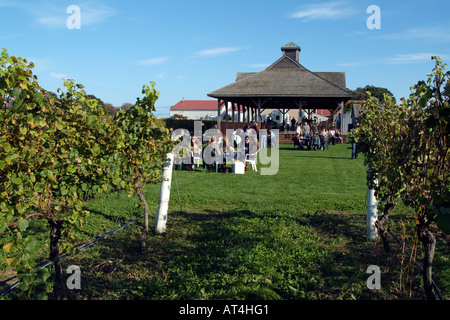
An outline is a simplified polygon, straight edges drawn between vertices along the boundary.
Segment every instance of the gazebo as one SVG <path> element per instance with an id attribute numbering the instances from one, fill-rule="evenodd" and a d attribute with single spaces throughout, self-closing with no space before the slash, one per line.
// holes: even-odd
<path id="1" fill-rule="evenodd" d="M 282 56 L 263 71 L 251 73 L 238 73 L 234 82 L 206 95 L 218 99 L 218 116 L 223 105 L 231 104 L 232 121 L 228 121 L 228 117 L 221 123 L 220 115 L 217 117 L 218 126 L 223 132 L 227 129 L 231 128 L 235 129 L 243 125 L 234 121 L 234 113 L 242 114 L 245 122 L 255 121 L 261 125 L 261 113 L 266 109 L 277 109 L 284 114 L 292 109 L 298 110 L 299 119 L 301 119 L 302 110 L 309 112 L 315 109 L 329 109 L 334 119 L 344 108 L 344 103 L 351 99 L 351 93 L 346 89 L 345 72 L 311 72 L 299 63 L 299 54 L 302 48 L 291 42 L 281 47 Z"/>

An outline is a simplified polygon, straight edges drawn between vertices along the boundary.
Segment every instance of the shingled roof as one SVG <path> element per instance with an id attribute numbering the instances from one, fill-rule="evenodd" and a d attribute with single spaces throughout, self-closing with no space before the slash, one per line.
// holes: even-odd
<path id="1" fill-rule="evenodd" d="M 238 73 L 235 82 L 223 87 L 208 94 L 208 96 L 213 98 L 235 100 L 249 98 L 270 98 L 276 100 L 287 98 L 300 98 L 309 100 L 309 105 L 320 103 L 324 104 L 327 100 L 334 101 L 346 101 L 350 99 L 351 95 L 346 88 L 344 72 L 311 72 L 299 63 L 294 57 L 298 57 L 299 47 L 293 43 L 289 43 L 281 48 L 284 55 L 264 70 L 256 73 Z M 329 108 L 335 108 L 334 104 Z"/>
<path id="2" fill-rule="evenodd" d="M 239 73 L 236 78 L 235 82 L 212 92 L 207 95 L 215 98 L 238 97 L 326 97 L 351 98 L 351 94 L 345 89 L 345 74 L 341 72 L 326 73 L 328 72 L 315 73 L 311 72 L 301 65 L 287 56 L 283 56 L 273 64 L 263 71 L 255 73 Z"/>

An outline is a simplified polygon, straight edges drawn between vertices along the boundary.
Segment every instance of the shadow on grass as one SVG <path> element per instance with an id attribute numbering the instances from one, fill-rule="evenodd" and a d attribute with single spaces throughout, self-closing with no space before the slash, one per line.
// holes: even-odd
<path id="1" fill-rule="evenodd" d="M 73 298 L 78 299 L 267 299 L 345 299 L 350 298 L 377 299 L 381 296 L 366 289 L 366 267 L 376 263 L 373 250 L 374 245 L 365 241 L 364 218 L 360 215 L 341 212 L 321 212 L 277 215 L 272 213 L 240 209 L 217 212 L 209 209 L 202 212 L 170 212 L 166 233 L 162 235 L 149 234 L 147 243 L 148 251 L 142 254 L 138 239 L 143 226 L 135 226 L 104 240 L 90 255 L 71 259 L 70 264 L 79 264 L 83 273 L 83 287 Z M 283 238 L 284 226 L 310 233 L 320 239 L 317 248 L 297 247 L 291 244 L 299 234 Z M 292 261 L 289 257 L 306 257 L 306 262 Z M 285 259 L 281 253 L 284 249 L 287 253 Z"/>

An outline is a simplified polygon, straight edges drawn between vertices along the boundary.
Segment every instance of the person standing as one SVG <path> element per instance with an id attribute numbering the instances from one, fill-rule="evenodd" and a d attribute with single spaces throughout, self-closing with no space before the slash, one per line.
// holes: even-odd
<path id="1" fill-rule="evenodd" d="M 358 152 L 357 143 L 355 139 L 355 138 L 352 137 L 352 159 L 357 159 L 358 157 Z M 355 129 L 359 126 L 359 122 L 357 120 L 355 126 L 354 130 Z"/>
<path id="2" fill-rule="evenodd" d="M 291 131 L 295 131 L 295 127 L 296 121 L 294 117 L 291 119 Z"/>
<path id="3" fill-rule="evenodd" d="M 305 138 L 310 138 L 310 126 L 309 126 L 307 121 L 305 121 L 305 125 L 304 123 L 302 130 L 303 136 Z"/>

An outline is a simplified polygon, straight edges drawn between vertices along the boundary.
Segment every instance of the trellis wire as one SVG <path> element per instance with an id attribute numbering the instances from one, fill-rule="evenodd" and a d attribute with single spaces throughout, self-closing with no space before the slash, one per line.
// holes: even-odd
<path id="1" fill-rule="evenodd" d="M 81 247 L 76 249 L 69 253 L 67 253 L 44 264 L 34 270 L 33 273 L 35 273 L 39 270 L 45 268 L 50 265 L 58 261 L 88 248 L 93 245 L 99 241 L 104 239 L 113 234 L 132 224 L 138 220 L 139 219 L 143 217 L 144 216 L 141 216 L 127 223 L 112 231 L 111 231 L 87 244 L 82 246 Z M 0 294 L 0 297 L 8 293 L 18 286 L 19 284 L 20 286 L 21 281 L 17 281 L 14 285 L 11 286 Z"/>

